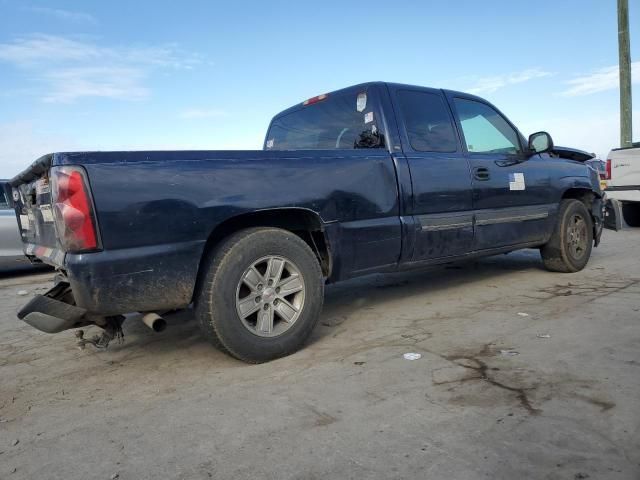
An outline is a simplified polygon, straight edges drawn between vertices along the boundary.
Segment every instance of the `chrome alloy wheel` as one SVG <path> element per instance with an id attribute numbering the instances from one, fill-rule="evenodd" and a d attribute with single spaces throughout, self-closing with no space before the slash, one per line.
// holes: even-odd
<path id="1" fill-rule="evenodd" d="M 266 256 L 259 259 L 246 269 L 239 282 L 236 291 L 236 309 L 242 323 L 251 333 L 263 337 L 276 337 L 290 329 L 298 319 L 303 309 L 305 297 L 305 288 L 304 279 L 298 268 L 293 262 L 282 256 Z"/>

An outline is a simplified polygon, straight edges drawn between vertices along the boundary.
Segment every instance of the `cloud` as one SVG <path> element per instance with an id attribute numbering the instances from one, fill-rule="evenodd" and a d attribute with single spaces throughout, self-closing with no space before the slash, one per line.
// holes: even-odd
<path id="1" fill-rule="evenodd" d="M 45 95 L 43 101 L 50 103 L 68 103 L 83 97 L 99 97 L 126 100 L 140 100 L 149 96 L 149 90 L 141 84 L 145 74 L 136 68 L 112 67 L 79 67 L 53 71 L 45 75 L 50 87 L 50 92 Z"/>
<path id="2" fill-rule="evenodd" d="M 139 100 L 149 95 L 149 89 L 143 84 L 152 71 L 159 69 L 191 69 L 203 62 L 198 55 L 183 52 L 174 44 L 167 44 L 156 46 L 102 46 L 93 41 L 83 38 L 73 38 L 42 34 L 34 34 L 29 36 L 17 38 L 10 42 L 0 44 L 0 62 L 5 62 L 25 71 L 41 85 L 44 91 L 41 96 L 46 102 L 71 102 L 84 97 L 99 97 L 123 100 Z"/>
<path id="3" fill-rule="evenodd" d="M 193 108 L 185 110 L 179 114 L 179 117 L 185 119 L 194 119 L 213 118 L 224 117 L 228 115 L 226 111 L 219 109 L 205 109 Z"/>
<path id="4" fill-rule="evenodd" d="M 86 13 L 45 7 L 26 7 L 26 10 L 35 13 L 49 16 L 57 18 L 61 20 L 69 21 L 77 23 L 92 24 L 96 24 L 97 22 L 96 18 L 90 14 Z"/>
<path id="5" fill-rule="evenodd" d="M 506 86 L 525 82 L 533 79 L 551 76 L 551 72 L 545 71 L 538 68 L 532 68 L 508 74 L 485 77 L 478 78 L 473 86 L 465 90 L 472 94 L 481 94 L 492 93 Z"/>
<path id="6" fill-rule="evenodd" d="M 619 69 L 618 65 L 614 65 L 598 69 L 591 73 L 586 75 L 580 76 L 566 82 L 569 87 L 560 94 L 567 96 L 577 96 L 588 95 L 605 91 L 619 88 Z M 640 61 L 631 62 L 631 73 L 632 83 L 640 83 Z"/>

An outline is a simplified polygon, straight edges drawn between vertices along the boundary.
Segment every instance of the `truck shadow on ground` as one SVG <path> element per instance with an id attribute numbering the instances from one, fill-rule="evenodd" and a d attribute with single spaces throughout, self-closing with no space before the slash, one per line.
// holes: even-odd
<path id="1" fill-rule="evenodd" d="M 45 264 L 33 265 L 27 261 L 20 261 L 0 260 L 0 279 L 7 279 L 45 273 L 49 272 L 53 272 L 53 268 Z"/>
<path id="2" fill-rule="evenodd" d="M 529 250 L 472 261 L 447 264 L 406 272 L 372 275 L 326 286 L 324 308 L 318 326 L 331 327 L 345 324 L 353 314 L 364 308 L 372 309 L 384 303 L 437 293 L 457 286 L 486 283 L 497 288 L 492 282 L 507 274 L 519 271 L 524 273 L 544 270 L 537 251 Z M 169 351 L 200 343 L 209 344 L 201 335 L 192 310 L 186 310 L 166 315 L 168 327 L 165 333 L 154 334 L 139 321 L 132 318 L 124 323 L 124 330 L 127 340 L 122 348 L 134 346 L 145 349 Z M 309 345 L 333 334 L 330 328 L 316 328 Z M 114 348 L 119 350 L 120 346 L 114 344 Z"/>

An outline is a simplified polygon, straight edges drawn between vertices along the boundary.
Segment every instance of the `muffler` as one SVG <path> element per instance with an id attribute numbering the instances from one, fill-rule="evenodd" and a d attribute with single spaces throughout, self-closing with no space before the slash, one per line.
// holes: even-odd
<path id="1" fill-rule="evenodd" d="M 159 333 L 165 330 L 167 326 L 166 320 L 156 313 L 151 312 L 146 314 L 141 318 L 142 322 L 155 332 Z"/>

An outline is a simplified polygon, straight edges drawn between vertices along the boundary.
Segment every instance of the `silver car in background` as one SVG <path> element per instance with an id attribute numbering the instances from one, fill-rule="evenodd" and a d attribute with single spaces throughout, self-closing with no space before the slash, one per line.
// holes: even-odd
<path id="1" fill-rule="evenodd" d="M 9 204 L 4 187 L 7 181 L 5 180 L 0 180 L 0 271 L 29 268 L 34 267 L 42 268 L 44 264 L 32 264 L 23 252 L 23 246 L 14 209 Z"/>

